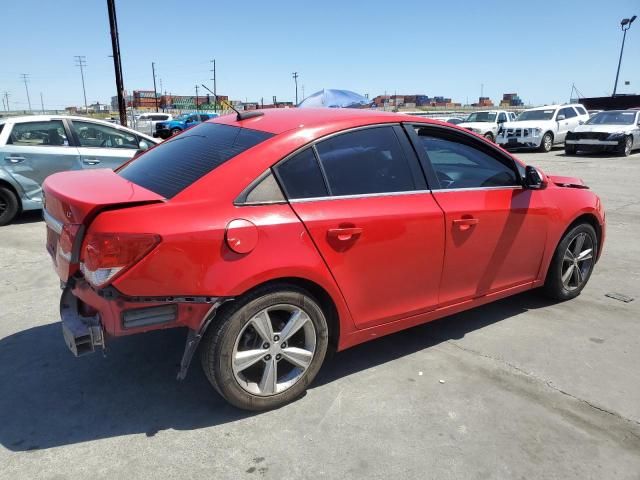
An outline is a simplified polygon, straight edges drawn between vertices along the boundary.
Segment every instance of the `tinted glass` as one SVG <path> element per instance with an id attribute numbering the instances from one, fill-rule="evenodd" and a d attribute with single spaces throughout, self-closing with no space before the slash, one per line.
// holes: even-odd
<path id="1" fill-rule="evenodd" d="M 9 135 L 7 144 L 26 146 L 68 146 L 69 144 L 62 120 L 54 120 L 54 121 L 34 122 L 16 123 Z"/>
<path id="2" fill-rule="evenodd" d="M 328 195 L 324 180 L 313 150 L 309 148 L 291 158 L 277 167 L 277 172 L 286 192 L 288 198 L 293 199 L 323 197 Z"/>
<path id="3" fill-rule="evenodd" d="M 145 153 L 117 172 L 123 177 L 166 198 L 172 197 L 226 161 L 273 136 L 269 133 L 227 125 L 203 123 L 172 139 L 166 141 Z"/>
<path id="4" fill-rule="evenodd" d="M 441 188 L 446 189 L 473 188 L 505 186 L 515 186 L 519 185 L 515 172 L 505 164 L 493 157 L 469 145 L 448 139 L 431 136 L 427 129 L 416 129 L 419 137 L 439 180 Z"/>
<path id="5" fill-rule="evenodd" d="M 568 119 L 577 116 L 577 113 L 570 107 L 566 107 L 561 109 L 560 110 L 558 114 L 559 115 L 565 115 L 565 118 Z"/>
<path id="6" fill-rule="evenodd" d="M 593 115 L 585 124 L 594 125 L 632 125 L 635 120 L 636 113 L 632 111 L 606 111 Z"/>
<path id="7" fill-rule="evenodd" d="M 139 149 L 138 140 L 136 136 L 125 131 L 122 131 L 111 127 L 89 122 L 77 121 L 73 120 L 73 128 L 78 138 L 80 146 L 85 147 L 117 148 L 132 149 Z"/>
<path id="8" fill-rule="evenodd" d="M 251 190 L 246 196 L 243 203 L 260 203 L 283 202 L 285 199 L 279 186 L 272 173 L 270 173 L 255 186 Z"/>
<path id="9" fill-rule="evenodd" d="M 580 115 L 587 115 L 587 111 L 582 107 L 581 106 L 577 106 L 576 109 Z"/>
<path id="10" fill-rule="evenodd" d="M 322 166 L 326 174 L 331 195 L 347 195 L 410 191 L 416 189 L 411 169 L 396 135 L 392 127 L 376 127 L 347 133 L 325 140 L 317 144 L 317 148 Z"/>
<path id="11" fill-rule="evenodd" d="M 505 113 L 500 113 L 498 117 L 498 122 L 505 122 L 507 121 L 507 117 Z"/>

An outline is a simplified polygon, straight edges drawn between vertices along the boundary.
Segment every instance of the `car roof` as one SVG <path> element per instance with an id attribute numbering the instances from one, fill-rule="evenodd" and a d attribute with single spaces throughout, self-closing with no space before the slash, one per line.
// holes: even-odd
<path id="1" fill-rule="evenodd" d="M 275 134 L 279 134 L 303 126 L 309 128 L 326 125 L 326 123 L 351 121 L 365 125 L 374 123 L 378 121 L 382 123 L 395 122 L 409 122 L 412 116 L 402 113 L 380 112 L 367 109 L 329 108 L 285 108 L 283 109 L 270 109 L 258 110 L 262 115 L 238 121 L 235 113 L 214 118 L 212 122 L 259 130 Z M 441 123 L 434 120 L 417 116 L 413 119 L 418 119 L 422 122 L 433 123 Z"/>

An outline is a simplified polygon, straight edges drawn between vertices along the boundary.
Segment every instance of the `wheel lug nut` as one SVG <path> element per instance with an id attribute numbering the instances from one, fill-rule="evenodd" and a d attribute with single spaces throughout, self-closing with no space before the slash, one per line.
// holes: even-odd
<path id="1" fill-rule="evenodd" d="M 271 360 L 271 355 L 267 354 L 264 358 L 265 361 L 267 361 Z"/>
<path id="2" fill-rule="evenodd" d="M 284 342 L 281 344 L 281 348 L 283 349 L 287 348 L 287 346 L 286 342 Z"/>
<path id="3" fill-rule="evenodd" d="M 277 354 L 275 358 L 277 359 L 275 360 L 280 360 L 281 358 L 281 354 Z"/>
<path id="4" fill-rule="evenodd" d="M 263 349 L 268 349 L 270 347 L 269 343 L 264 343 L 263 345 Z"/>
<path id="5" fill-rule="evenodd" d="M 277 341 L 281 338 L 277 335 L 274 336 L 274 341 L 278 342 Z"/>

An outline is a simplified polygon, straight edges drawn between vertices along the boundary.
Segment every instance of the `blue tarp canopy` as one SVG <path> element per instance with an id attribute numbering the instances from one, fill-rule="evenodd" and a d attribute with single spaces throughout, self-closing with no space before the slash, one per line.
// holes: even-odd
<path id="1" fill-rule="evenodd" d="M 301 108 L 309 107 L 314 108 L 322 107 L 335 108 L 360 108 L 369 106 L 372 102 L 363 96 L 352 91 L 335 89 L 323 89 L 309 96 L 299 103 L 298 107 Z"/>

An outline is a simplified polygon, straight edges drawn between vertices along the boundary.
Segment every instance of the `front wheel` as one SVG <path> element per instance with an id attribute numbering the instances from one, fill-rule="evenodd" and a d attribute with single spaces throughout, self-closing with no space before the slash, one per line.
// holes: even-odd
<path id="1" fill-rule="evenodd" d="M 13 191 L 8 188 L 0 186 L 0 226 L 9 224 L 16 216 L 20 210 L 20 203 Z"/>
<path id="2" fill-rule="evenodd" d="M 569 300 L 579 295 L 587 283 L 593 270 L 598 249 L 597 236 L 593 226 L 587 223 L 583 223 L 574 227 L 564 235 L 555 252 L 548 271 L 544 286 L 544 290 L 547 296 L 559 300 Z"/>
<path id="3" fill-rule="evenodd" d="M 630 156 L 631 154 L 633 143 L 633 139 L 631 136 L 627 136 L 624 142 L 620 151 L 620 155 L 623 156 Z"/>
<path id="4" fill-rule="evenodd" d="M 319 371 L 326 354 L 328 342 L 328 328 L 324 313 L 314 298 L 305 291 L 290 285 L 281 285 L 261 289 L 238 301 L 216 318 L 206 334 L 201 347 L 201 361 L 206 376 L 215 389 L 231 404 L 241 409 L 261 411 L 280 407 L 300 397 Z"/>
<path id="5" fill-rule="evenodd" d="M 547 132 L 543 135 L 542 140 L 540 146 L 540 151 L 545 152 L 547 153 L 551 151 L 553 146 L 553 135 L 551 132 Z"/>

